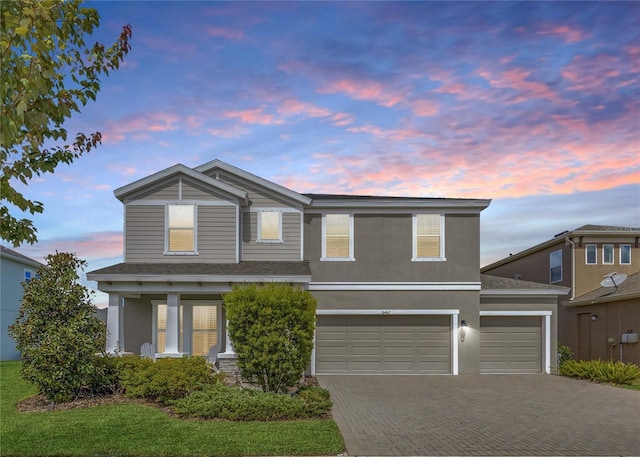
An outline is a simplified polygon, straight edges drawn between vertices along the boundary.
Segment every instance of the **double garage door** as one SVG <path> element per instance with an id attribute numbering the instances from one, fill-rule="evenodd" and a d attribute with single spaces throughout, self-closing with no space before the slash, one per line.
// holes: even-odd
<path id="1" fill-rule="evenodd" d="M 320 315 L 317 321 L 316 344 L 316 374 L 450 374 L 452 370 L 451 316 L 402 316 L 384 315 L 366 316 Z M 542 369 L 542 335 L 541 318 L 536 316 L 482 316 L 480 323 L 480 359 L 479 364 L 481 373 L 540 373 Z"/>
<path id="2" fill-rule="evenodd" d="M 451 316 L 377 316 L 318 316 L 316 338 L 316 373 L 321 374 L 451 374 Z"/>

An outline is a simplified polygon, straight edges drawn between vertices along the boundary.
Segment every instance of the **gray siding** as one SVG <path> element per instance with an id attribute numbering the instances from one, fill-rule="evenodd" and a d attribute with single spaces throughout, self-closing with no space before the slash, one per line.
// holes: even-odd
<path id="1" fill-rule="evenodd" d="M 446 215 L 445 224 L 445 251 L 446 261 L 412 262 L 412 214 L 354 214 L 354 253 L 355 261 L 321 261 L 322 214 L 305 214 L 305 244 L 304 248 L 305 258 L 310 260 L 314 281 L 428 282 L 433 281 L 451 282 L 460 281 L 479 281 L 479 215 Z"/>
<path id="2" fill-rule="evenodd" d="M 237 232 L 236 223 L 236 206 L 198 206 L 197 239 L 198 256 L 164 255 L 165 239 L 165 205 L 127 205 L 126 210 L 126 219 L 125 240 L 126 252 L 125 261 L 129 263 L 160 262 L 164 263 L 169 262 L 179 263 L 192 262 L 197 263 L 201 262 L 224 263 L 236 261 Z"/>
<path id="3" fill-rule="evenodd" d="M 179 199 L 179 178 L 175 178 L 170 181 L 166 182 L 147 190 L 140 194 L 132 198 L 128 198 L 127 201 L 136 200 L 167 200 L 174 201 Z"/>
<path id="4" fill-rule="evenodd" d="M 245 212 L 242 215 L 243 223 L 242 260 L 263 261 L 276 260 L 295 261 L 300 260 L 301 232 L 301 215 L 298 213 L 282 213 L 282 243 L 257 243 L 257 212 Z"/>
<path id="5" fill-rule="evenodd" d="M 246 192 L 250 201 L 250 207 L 292 207 L 292 204 L 267 192 L 255 185 L 222 172 L 218 172 L 220 181 L 231 185 Z"/>

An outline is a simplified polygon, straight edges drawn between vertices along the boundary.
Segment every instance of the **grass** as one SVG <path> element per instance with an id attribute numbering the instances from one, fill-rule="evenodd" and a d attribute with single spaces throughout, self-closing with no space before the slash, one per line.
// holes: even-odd
<path id="1" fill-rule="evenodd" d="M 35 394 L 35 389 L 19 377 L 19 362 L 0 362 L 0 452 L 1 456 L 56 455 L 172 456 L 300 455 L 334 455 L 344 451 L 344 445 L 336 423 L 331 420 L 311 420 L 284 422 L 251 422 L 193 421 L 171 417 L 156 408 L 135 404 L 121 404 L 69 410 L 37 413 L 19 413 L 15 407 L 16 403 Z"/>
<path id="2" fill-rule="evenodd" d="M 620 386 L 631 390 L 635 390 L 640 391 L 640 378 L 639 380 L 635 380 L 631 385 L 626 385 Z"/>

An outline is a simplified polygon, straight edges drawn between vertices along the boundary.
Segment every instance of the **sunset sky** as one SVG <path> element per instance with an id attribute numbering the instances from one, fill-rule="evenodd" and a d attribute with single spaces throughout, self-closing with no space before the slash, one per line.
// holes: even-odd
<path id="1" fill-rule="evenodd" d="M 15 249 L 38 260 L 55 250 L 76 252 L 89 262 L 89 271 L 122 261 L 123 209 L 112 190 L 177 163 L 193 167 L 217 158 L 299 192 L 445 197 L 492 198 L 492 205 L 482 213 L 481 248 L 483 265 L 585 224 L 640 226 L 640 2 L 234 2 L 94 2 L 88 3 L 101 13 L 101 27 L 89 41 L 114 42 L 123 24 L 133 25 L 132 49 L 121 69 L 105 78 L 97 99 L 67 123 L 69 133 L 101 131 L 104 143 L 88 155 L 35 180 L 25 190 L 28 197 L 44 202 L 45 214 L 35 217 L 40 243 Z M 104 296 L 98 295 L 97 304 L 105 306 Z"/>

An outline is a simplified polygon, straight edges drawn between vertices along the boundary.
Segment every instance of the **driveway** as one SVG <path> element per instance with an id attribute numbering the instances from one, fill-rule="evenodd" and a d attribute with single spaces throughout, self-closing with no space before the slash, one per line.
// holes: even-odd
<path id="1" fill-rule="evenodd" d="M 334 403 L 333 414 L 343 435 L 349 455 L 380 456 L 394 455 L 417 456 L 640 456 L 640 392 L 549 375 L 461 375 L 457 376 L 318 376 L 320 385 L 329 389 Z"/>

